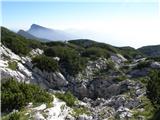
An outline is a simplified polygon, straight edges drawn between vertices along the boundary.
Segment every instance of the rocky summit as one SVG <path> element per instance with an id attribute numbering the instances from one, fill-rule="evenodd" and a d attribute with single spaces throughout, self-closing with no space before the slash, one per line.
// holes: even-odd
<path id="1" fill-rule="evenodd" d="M 2 87 L 2 120 L 9 120 L 13 118 L 19 120 L 141 120 L 156 119 L 158 115 L 160 98 L 159 94 L 160 82 L 160 57 L 148 57 L 136 49 L 124 47 L 120 48 L 90 40 L 73 40 L 65 42 L 44 42 L 35 40 L 31 40 L 14 33 L 6 28 L 1 27 L 2 31 L 1 54 L 0 66 Z"/>

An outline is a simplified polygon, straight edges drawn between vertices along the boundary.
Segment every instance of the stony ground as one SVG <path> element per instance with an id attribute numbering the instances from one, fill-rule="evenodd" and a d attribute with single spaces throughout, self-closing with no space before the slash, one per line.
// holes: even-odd
<path id="1" fill-rule="evenodd" d="M 41 120 L 118 120 L 116 119 L 127 120 L 129 119 L 134 120 L 145 120 L 149 118 L 153 109 L 150 102 L 146 96 L 146 87 L 145 83 L 146 77 L 150 68 L 160 68 L 160 62 L 151 61 L 149 68 L 139 69 L 132 69 L 138 64 L 142 61 L 146 61 L 146 58 L 135 60 L 129 63 L 127 61 L 123 56 L 119 54 L 111 56 L 111 58 L 107 59 L 101 58 L 97 60 L 93 61 L 89 61 L 87 66 L 85 70 L 80 73 L 75 77 L 70 76 L 64 77 L 62 73 L 58 72 L 50 73 L 41 70 L 37 68 L 33 68 L 33 65 L 31 61 L 31 56 L 35 56 L 43 53 L 43 51 L 39 49 L 35 49 L 31 51 L 30 56 L 25 57 L 21 57 L 15 54 L 7 48 L 2 45 L 1 48 L 1 58 L 0 62 L 1 78 L 8 78 L 13 77 L 20 81 L 25 81 L 26 83 L 30 83 L 37 84 L 44 88 L 48 89 L 52 94 L 56 93 L 55 88 L 56 87 L 62 92 L 69 90 L 80 100 L 76 105 L 77 106 L 71 107 L 67 106 L 65 102 L 55 97 L 53 101 L 50 106 L 43 104 L 36 107 L 33 106 L 31 102 L 24 111 L 18 111 L 24 114 L 28 119 Z M 74 110 L 78 108 L 84 108 L 88 111 L 82 112 L 84 111 L 78 112 L 76 110 Z M 12 63 L 12 66 L 9 64 Z M 15 61 L 15 65 L 13 64 Z"/>

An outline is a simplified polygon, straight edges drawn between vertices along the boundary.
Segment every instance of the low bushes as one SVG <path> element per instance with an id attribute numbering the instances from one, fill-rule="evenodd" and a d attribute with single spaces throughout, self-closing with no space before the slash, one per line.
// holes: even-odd
<path id="1" fill-rule="evenodd" d="M 15 79 L 10 79 L 12 78 L 3 81 L 7 81 L 4 83 L 2 83 L 1 88 L 1 96 L 2 104 L 1 102 L 2 112 L 9 112 L 13 110 L 14 109 L 20 109 L 27 105 L 30 102 L 35 103 L 33 104 L 40 103 L 48 103 L 52 101 L 53 101 L 53 97 L 48 93 L 46 91 L 35 85 L 28 84 L 22 83 L 17 82 Z"/>
<path id="2" fill-rule="evenodd" d="M 133 68 L 136 69 L 143 69 L 150 66 L 150 62 L 148 61 L 144 61 L 139 63 Z"/>
<path id="3" fill-rule="evenodd" d="M 41 56 L 37 56 L 32 59 L 32 63 L 34 64 L 34 67 L 36 67 L 42 70 L 43 71 L 44 70 L 48 72 L 53 72 L 58 71 L 59 67 L 57 61 L 50 57 L 45 56 L 43 55 L 39 55 Z"/>
<path id="4" fill-rule="evenodd" d="M 63 93 L 65 94 L 60 93 L 56 93 L 55 96 L 60 99 L 66 102 L 67 105 L 71 107 L 74 106 L 77 100 L 75 96 L 73 96 L 71 92 L 67 91 L 69 92 Z"/>
<path id="5" fill-rule="evenodd" d="M 85 58 L 81 57 L 77 51 L 68 47 L 55 46 L 57 47 L 52 47 L 45 49 L 44 53 L 46 56 L 55 57 L 59 57 L 60 59 L 59 64 L 62 69 L 66 69 L 65 70 L 69 75 L 73 75 L 73 76 L 77 74 L 81 71 L 86 67 L 86 64 L 87 62 Z"/>
<path id="6" fill-rule="evenodd" d="M 90 115 L 90 112 L 87 108 L 83 107 L 75 108 L 77 107 L 73 108 L 73 112 L 71 114 L 76 117 L 77 117 L 84 114 L 89 115 Z"/>
<path id="7" fill-rule="evenodd" d="M 91 48 L 87 48 L 82 54 L 82 56 L 87 57 L 89 57 L 93 59 L 98 59 L 96 58 L 102 57 L 109 58 L 110 56 L 110 55 L 107 51 L 107 50 L 101 48 L 95 47 L 89 47 Z"/>
<path id="8" fill-rule="evenodd" d="M 2 39 L 1 37 L 2 44 L 9 48 L 10 49 L 15 53 L 19 55 L 27 55 L 30 50 L 27 45 L 27 40 L 26 42 L 25 38 L 21 37 L 22 36 L 17 35 L 13 32 L 8 30 L 8 29 L 1 27 L 2 35 Z"/>
<path id="9" fill-rule="evenodd" d="M 27 55 L 33 47 L 34 48 L 42 48 L 41 42 L 40 42 L 36 40 L 30 40 L 23 37 L 3 27 L 1 27 L 1 41 L 3 45 L 12 50 L 15 54 L 22 55 Z"/>
<path id="10" fill-rule="evenodd" d="M 147 93 L 148 97 L 151 101 L 156 109 L 159 110 L 160 110 L 160 70 L 152 70 L 149 75 L 150 79 L 148 82 L 147 89 Z"/>
<path id="11" fill-rule="evenodd" d="M 9 61 L 8 64 L 8 68 L 13 69 L 11 70 L 16 70 L 17 68 L 17 62 L 15 61 Z"/>

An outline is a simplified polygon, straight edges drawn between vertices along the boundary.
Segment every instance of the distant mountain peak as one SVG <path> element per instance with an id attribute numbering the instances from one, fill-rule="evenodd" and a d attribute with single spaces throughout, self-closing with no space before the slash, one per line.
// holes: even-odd
<path id="1" fill-rule="evenodd" d="M 37 24 L 32 24 L 30 28 L 31 29 L 49 29 L 47 28 Z"/>
<path id="2" fill-rule="evenodd" d="M 24 32 L 25 32 L 25 31 L 21 29 L 16 33 Z"/>
<path id="3" fill-rule="evenodd" d="M 31 34 L 36 37 L 49 40 L 54 40 L 52 41 L 57 40 L 55 41 L 60 40 L 62 41 L 72 39 L 74 38 L 73 35 L 70 34 L 65 32 L 66 31 L 52 29 L 50 28 L 44 27 L 40 25 L 34 24 L 32 24 L 30 28 L 27 32 Z"/>
<path id="4" fill-rule="evenodd" d="M 28 39 L 38 39 L 38 38 L 31 34 L 21 29 L 16 33 Z"/>

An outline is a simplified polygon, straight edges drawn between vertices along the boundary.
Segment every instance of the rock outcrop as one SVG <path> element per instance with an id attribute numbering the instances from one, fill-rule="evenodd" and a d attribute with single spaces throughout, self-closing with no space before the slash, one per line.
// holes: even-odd
<path id="1" fill-rule="evenodd" d="M 129 119 L 134 117 L 134 110 L 138 107 L 141 111 L 143 104 L 142 98 L 146 97 L 146 90 L 145 86 L 140 81 L 132 79 L 146 76 L 151 68 L 160 69 L 160 63 L 152 61 L 151 65 L 149 67 L 141 69 L 133 69 L 139 62 L 147 60 L 142 58 L 143 59 L 135 60 L 130 63 L 126 63 L 127 60 L 120 54 L 114 54 L 108 59 L 104 58 L 100 58 L 92 61 L 88 61 L 86 68 L 81 72 L 75 76 L 66 75 L 64 76 L 60 71 L 50 72 L 45 71 L 33 66 L 31 57 L 43 54 L 43 50 L 39 49 L 33 49 L 29 54 L 29 56 L 20 56 L 15 54 L 9 49 L 2 45 L 1 48 L 1 56 L 0 64 L 1 78 L 16 78 L 19 82 L 24 81 L 22 82 L 37 84 L 42 87 L 46 89 L 50 92 L 55 94 L 59 89 L 62 93 L 69 90 L 79 99 L 79 103 L 72 108 L 66 105 L 66 103 L 58 99 L 54 95 L 54 100 L 51 107 L 49 109 L 45 103 L 35 108 L 31 105 L 26 108 L 33 112 L 32 118 L 36 120 L 97 120 L 118 119 L 122 120 Z M 77 116 L 73 115 L 74 108 L 78 108 L 83 107 L 87 109 L 91 114 L 82 114 Z M 16 62 L 14 69 L 9 66 L 10 62 Z M 129 68 L 125 71 L 123 71 L 122 68 L 127 66 Z M 58 61 L 61 59 L 54 56 L 54 60 Z M 29 112 L 25 114 L 30 114 Z M 143 115 L 141 119 L 143 120 Z"/>

